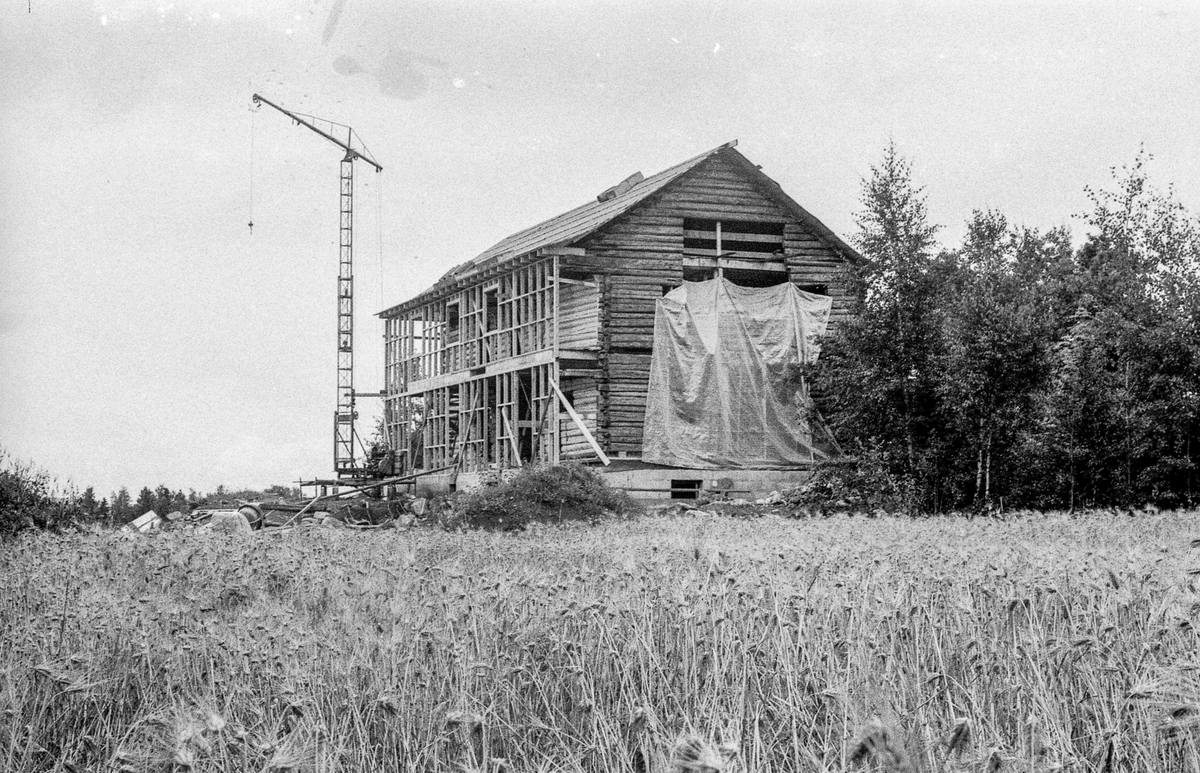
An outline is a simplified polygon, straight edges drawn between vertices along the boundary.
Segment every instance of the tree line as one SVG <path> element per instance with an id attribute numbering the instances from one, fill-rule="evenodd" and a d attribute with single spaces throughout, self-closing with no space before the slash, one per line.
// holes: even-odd
<path id="1" fill-rule="evenodd" d="M 1065 227 L 1042 231 L 1012 223 L 1000 211 L 973 211 L 961 244 L 950 249 L 937 244 L 938 226 L 930 222 L 924 190 L 912 180 L 911 164 L 891 144 L 863 182 L 856 243 L 866 262 L 854 270 L 856 313 L 827 343 L 812 377 L 826 421 L 857 463 L 856 474 L 894 492 L 897 503 L 910 511 L 936 512 L 959 508 L 1190 505 L 1196 502 L 1200 428 L 1200 220 L 1178 201 L 1173 189 L 1155 190 L 1147 177 L 1145 152 L 1130 166 L 1114 171 L 1110 188 L 1087 189 L 1091 209 L 1081 215 L 1088 231 L 1078 247 Z"/>
<path id="2" fill-rule="evenodd" d="M 176 511 L 187 514 L 199 508 L 229 506 L 236 507 L 238 502 L 298 498 L 302 494 L 298 488 L 274 484 L 264 489 L 231 489 L 221 484 L 213 492 L 204 493 L 193 490 L 173 490 L 164 485 L 142 487 L 135 499 L 127 487 L 121 487 L 107 497 L 97 497 L 94 487 L 89 486 L 81 491 L 72 486 L 61 487 L 50 474 L 30 463 L 15 460 L 0 448 L 0 536 L 31 528 L 51 529 L 89 523 L 120 527 L 152 510 L 162 516 Z"/>

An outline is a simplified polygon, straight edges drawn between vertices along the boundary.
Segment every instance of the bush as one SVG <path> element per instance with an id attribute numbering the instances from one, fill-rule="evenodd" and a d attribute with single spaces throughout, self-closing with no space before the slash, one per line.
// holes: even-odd
<path id="1" fill-rule="evenodd" d="M 818 464 L 811 478 L 799 487 L 780 493 L 787 504 L 825 511 L 847 509 L 870 511 L 880 509 L 890 512 L 915 512 L 913 491 L 908 483 L 891 472 L 887 454 L 877 449 L 864 449 L 850 460 L 839 460 Z"/>
<path id="2" fill-rule="evenodd" d="M 452 507 L 440 519 L 443 526 L 450 528 L 458 527 L 513 530 L 523 529 L 531 523 L 558 523 L 572 521 L 595 522 L 614 515 L 630 515 L 640 511 L 640 507 L 626 492 L 612 488 L 593 470 L 577 464 L 558 466 L 535 466 L 523 468 L 509 481 L 460 493 L 455 499 Z"/>
<path id="3" fill-rule="evenodd" d="M 44 471 L 36 469 L 32 464 L 14 461 L 5 451 L 0 450 L 0 537 L 5 537 L 30 528 L 55 529 L 76 525 L 86 518 L 77 496 L 57 494 L 50 475 Z"/>

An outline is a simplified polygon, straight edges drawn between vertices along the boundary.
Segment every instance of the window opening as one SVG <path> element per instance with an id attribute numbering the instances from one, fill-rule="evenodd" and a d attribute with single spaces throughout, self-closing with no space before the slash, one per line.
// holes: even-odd
<path id="1" fill-rule="evenodd" d="M 490 332 L 498 330 L 499 310 L 499 295 L 497 289 L 491 289 L 484 292 L 485 318 L 485 331 Z"/>
<path id="2" fill-rule="evenodd" d="M 714 220 L 687 218 L 684 222 L 684 253 L 697 254 L 713 257 L 736 255 L 766 256 L 783 252 L 784 223 L 725 220 Z"/>
<path id="3" fill-rule="evenodd" d="M 674 479 L 670 481 L 671 495 L 671 499 L 697 499 L 703 483 L 702 479 Z"/>
<path id="4" fill-rule="evenodd" d="M 534 407 L 532 397 L 532 371 L 526 370 L 517 373 L 516 416 L 519 456 L 522 462 L 533 462 L 534 428 Z"/>
<path id="5" fill-rule="evenodd" d="M 787 283 L 789 281 L 786 271 L 774 271 L 747 269 L 723 268 L 722 273 L 724 278 L 734 284 L 744 287 L 758 288 L 769 287 Z"/>
<path id="6" fill-rule="evenodd" d="M 459 302 L 457 301 L 448 302 L 446 306 L 446 334 L 448 343 L 456 343 L 459 341 L 460 329 L 460 311 Z"/>

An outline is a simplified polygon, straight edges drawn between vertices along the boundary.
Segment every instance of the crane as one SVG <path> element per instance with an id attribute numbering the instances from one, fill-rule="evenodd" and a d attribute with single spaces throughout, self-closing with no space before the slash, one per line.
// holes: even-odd
<path id="1" fill-rule="evenodd" d="M 374 167 L 377 173 L 383 169 L 371 156 L 359 137 L 360 151 L 353 147 L 356 134 L 351 127 L 329 121 L 292 112 L 255 93 L 252 98 L 255 105 L 266 104 L 346 151 L 340 166 L 340 217 L 339 240 L 337 379 L 337 404 L 334 423 L 334 472 L 339 480 L 361 480 L 370 476 L 368 466 L 356 464 L 354 444 L 357 438 L 355 428 L 356 414 L 353 374 L 353 311 L 353 167 L 356 160 L 364 161 Z M 345 142 L 333 135 L 335 127 L 345 130 Z M 329 132 L 319 127 L 313 121 L 329 124 Z"/>

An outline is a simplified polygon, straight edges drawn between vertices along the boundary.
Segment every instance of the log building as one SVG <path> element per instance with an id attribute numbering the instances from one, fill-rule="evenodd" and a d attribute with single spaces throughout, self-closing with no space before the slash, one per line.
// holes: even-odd
<path id="1" fill-rule="evenodd" d="M 789 282 L 809 294 L 831 298 L 829 325 L 837 325 L 851 306 L 847 266 L 862 260 L 858 253 L 797 203 L 737 149 L 735 140 L 649 177 L 635 174 L 582 206 L 513 235 L 447 273 L 424 293 L 379 313 L 385 322 L 385 423 L 399 472 L 452 468 L 431 479 L 444 485 L 469 485 L 490 471 L 537 462 L 601 463 L 613 482 L 645 495 L 683 495 L 714 484 L 738 492 L 755 492 L 780 486 L 780 470 L 675 469 L 642 461 L 648 387 L 655 337 L 656 304 L 673 288 L 718 277 L 741 287 L 767 287 Z M 803 471 L 806 459 L 782 466 Z"/>

